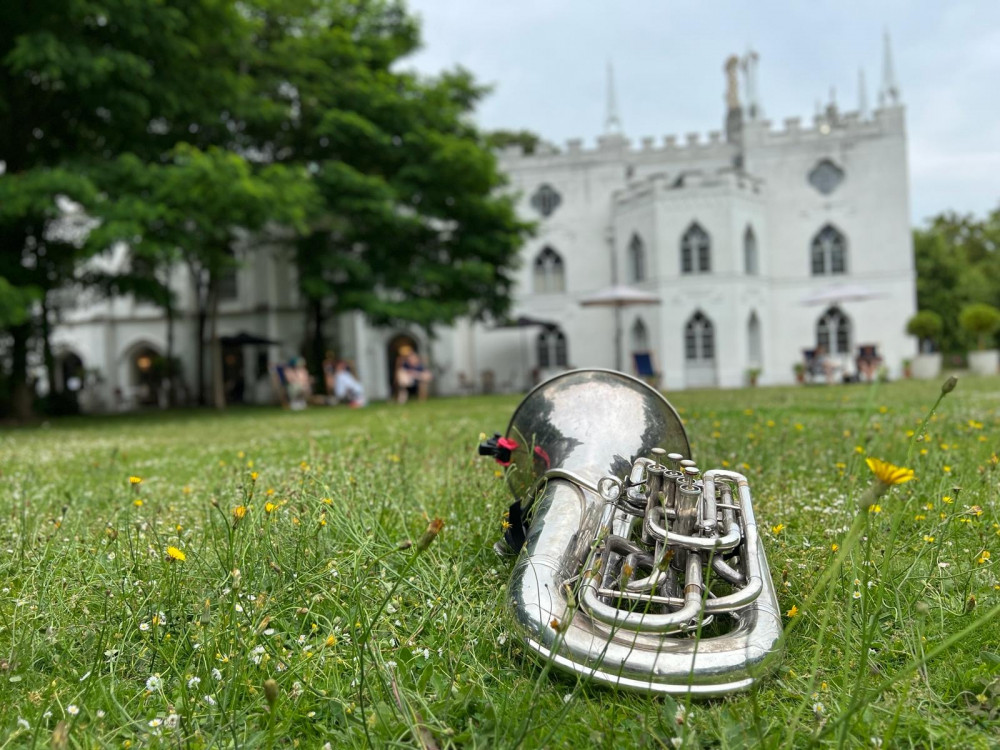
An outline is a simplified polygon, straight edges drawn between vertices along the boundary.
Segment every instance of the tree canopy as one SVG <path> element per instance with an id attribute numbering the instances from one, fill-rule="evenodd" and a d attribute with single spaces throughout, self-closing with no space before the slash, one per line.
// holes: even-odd
<path id="1" fill-rule="evenodd" d="M 964 351 L 977 345 L 975 337 L 963 329 L 959 321 L 960 310 L 969 304 L 982 303 L 1000 307 L 1000 208 L 983 219 L 952 213 L 941 214 L 929 221 L 927 226 L 913 231 L 917 277 L 917 301 L 919 309 L 936 312 L 944 323 L 939 342 L 942 350 L 948 352 Z"/>
<path id="2" fill-rule="evenodd" d="M 471 123 L 471 111 L 486 91 L 461 69 L 423 78 L 400 65 L 419 45 L 419 26 L 401 3 L 390 0 L 105 0 L 52 0 L 6 8 L 0 35 L 0 156 L 0 325 L 13 349 L 8 368 L 17 413 L 25 416 L 31 400 L 26 387 L 29 349 L 41 345 L 50 361 L 51 290 L 89 284 L 108 293 L 133 293 L 171 309 L 168 269 L 183 262 L 198 292 L 199 315 L 211 315 L 211 281 L 233 263 L 233 239 L 281 222 L 309 309 L 315 347 L 326 345 L 322 322 L 329 315 L 358 309 L 376 323 L 409 322 L 428 329 L 461 316 L 501 315 L 508 307 L 517 248 L 531 227 L 518 221 L 485 136 Z M 66 200 L 94 220 L 89 237 L 62 238 L 52 228 L 64 220 Z M 112 275 L 95 273 L 87 261 L 120 243 L 128 244 L 132 262 Z"/>

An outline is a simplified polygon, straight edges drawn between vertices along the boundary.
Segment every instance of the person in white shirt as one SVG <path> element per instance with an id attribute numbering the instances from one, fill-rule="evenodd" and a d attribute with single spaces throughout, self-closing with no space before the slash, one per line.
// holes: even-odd
<path id="1" fill-rule="evenodd" d="M 334 396 L 339 401 L 347 401 L 353 409 L 365 406 L 366 402 L 363 386 L 352 371 L 349 362 L 340 359 L 335 366 L 334 381 Z"/>

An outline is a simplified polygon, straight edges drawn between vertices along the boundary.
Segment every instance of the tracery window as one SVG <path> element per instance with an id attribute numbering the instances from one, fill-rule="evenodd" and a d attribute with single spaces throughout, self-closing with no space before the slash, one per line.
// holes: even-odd
<path id="1" fill-rule="evenodd" d="M 544 328 L 539 334 L 536 341 L 538 364 L 539 368 L 562 367 L 568 367 L 568 352 L 566 336 L 558 327 Z"/>
<path id="2" fill-rule="evenodd" d="M 685 328 L 685 359 L 691 361 L 714 360 L 715 353 L 714 344 L 714 327 L 711 321 L 698 310 L 687 322 Z"/>
<path id="3" fill-rule="evenodd" d="M 561 256 L 550 247 L 546 246 L 537 255 L 534 262 L 534 293 L 561 293 L 565 291 L 565 267 Z"/>
<path id="4" fill-rule="evenodd" d="M 548 217 L 558 208 L 561 203 L 561 195 L 550 185 L 546 183 L 540 186 L 531 197 L 530 202 L 531 206 L 544 217 Z"/>
<path id="5" fill-rule="evenodd" d="M 695 221 L 683 235 L 681 243 L 681 270 L 683 274 L 702 273 L 707 273 L 711 271 L 711 246 L 708 234 Z"/>
<path id="6" fill-rule="evenodd" d="M 842 233 L 833 226 L 828 224 L 821 229 L 814 237 L 811 243 L 811 267 L 813 275 L 842 274 L 847 273 L 847 256 L 846 239 Z"/>
<path id="7" fill-rule="evenodd" d="M 816 338 L 817 348 L 821 347 L 827 352 L 833 354 L 848 354 L 850 350 L 851 328 L 850 320 L 838 307 L 830 307 L 818 320 L 816 330 Z"/>

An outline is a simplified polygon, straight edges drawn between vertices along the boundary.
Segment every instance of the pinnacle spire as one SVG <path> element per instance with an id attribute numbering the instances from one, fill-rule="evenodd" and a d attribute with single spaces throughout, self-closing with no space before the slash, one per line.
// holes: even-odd
<path id="1" fill-rule="evenodd" d="M 896 80 L 891 52 L 890 39 L 888 30 L 884 31 L 883 46 L 882 81 L 881 89 L 879 95 L 879 103 L 881 107 L 897 105 L 900 103 L 900 91 Z"/>
<path id="2" fill-rule="evenodd" d="M 863 69 L 859 69 L 858 82 L 858 111 L 860 119 L 865 120 L 870 117 L 865 76 Z"/>
<path id="3" fill-rule="evenodd" d="M 762 118 L 763 111 L 759 101 L 757 83 L 757 68 L 760 55 L 749 46 L 741 62 L 744 73 L 745 81 L 746 109 L 749 120 L 756 120 Z"/>
<path id="4" fill-rule="evenodd" d="M 607 64 L 607 95 L 606 106 L 605 135 L 620 135 L 622 132 L 622 125 L 617 110 L 617 105 L 614 82 L 613 66 L 610 59 Z"/>

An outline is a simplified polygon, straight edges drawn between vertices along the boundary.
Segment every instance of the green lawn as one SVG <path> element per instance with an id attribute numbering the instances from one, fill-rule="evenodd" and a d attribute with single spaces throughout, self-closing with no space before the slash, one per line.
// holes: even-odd
<path id="1" fill-rule="evenodd" d="M 509 497 L 494 464 L 475 455 L 480 432 L 502 431 L 519 397 L 488 397 L 293 413 L 256 409 L 73 419 L 0 434 L 0 748 L 41 745 L 90 747 L 189 746 L 374 747 L 741 747 L 758 740 L 770 746 L 988 747 L 1000 743 L 1000 603 L 997 438 L 1000 433 L 1000 379 L 964 379 L 943 401 L 907 460 L 912 434 L 940 393 L 939 382 L 674 393 L 702 469 L 728 466 L 748 475 L 783 613 L 794 610 L 782 665 L 755 690 L 724 700 L 693 702 L 622 694 L 547 673 L 525 656 L 509 626 L 503 597 L 510 566 L 491 552 Z M 911 467 L 918 477 L 871 503 L 868 455 Z M 444 531 L 423 551 L 417 541 L 432 518 L 444 519 Z M 185 559 L 169 562 L 167 547 L 177 548 Z"/>

